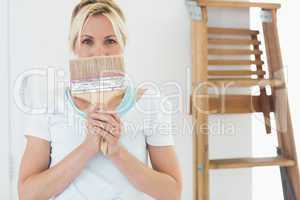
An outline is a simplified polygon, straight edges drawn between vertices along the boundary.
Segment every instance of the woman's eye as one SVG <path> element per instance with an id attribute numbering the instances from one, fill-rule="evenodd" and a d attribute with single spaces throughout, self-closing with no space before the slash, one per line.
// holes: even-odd
<path id="1" fill-rule="evenodd" d="M 117 43 L 115 40 L 111 39 L 107 39 L 106 41 L 105 39 L 105 44 L 107 45 L 111 45 Z"/>
<path id="2" fill-rule="evenodd" d="M 91 45 L 92 45 L 92 40 L 88 39 L 84 39 L 82 42 L 82 44 Z"/>

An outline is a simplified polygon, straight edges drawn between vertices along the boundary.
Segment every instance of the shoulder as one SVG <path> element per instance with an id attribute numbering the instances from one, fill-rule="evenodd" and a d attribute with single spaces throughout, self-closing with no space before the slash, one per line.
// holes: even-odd
<path id="1" fill-rule="evenodd" d="M 47 80 L 43 77 L 36 76 L 27 80 L 24 84 L 23 96 L 21 94 L 22 103 L 20 108 L 24 115 L 24 123 L 23 121 L 24 129 L 24 136 L 32 136 L 43 139 L 47 141 L 51 141 L 50 127 L 52 122 L 57 119 L 61 119 L 58 114 L 65 114 L 66 110 L 65 108 L 66 104 L 64 98 L 64 86 L 54 87 L 48 84 Z"/>
<path id="2" fill-rule="evenodd" d="M 168 97 L 165 93 L 158 89 L 148 88 L 141 88 L 143 89 L 138 89 L 144 91 L 139 100 L 138 100 L 136 105 L 137 109 L 145 114 L 150 114 L 167 113 L 172 110 L 172 105 Z"/>

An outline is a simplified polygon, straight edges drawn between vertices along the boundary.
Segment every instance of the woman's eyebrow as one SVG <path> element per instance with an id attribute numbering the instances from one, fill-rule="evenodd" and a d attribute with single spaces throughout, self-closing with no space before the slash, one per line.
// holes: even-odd
<path id="1" fill-rule="evenodd" d="M 104 38 L 107 39 L 111 37 L 117 37 L 114 35 L 109 35 Z"/>
<path id="2" fill-rule="evenodd" d="M 92 36 L 85 34 L 80 36 L 83 37 L 94 38 Z"/>

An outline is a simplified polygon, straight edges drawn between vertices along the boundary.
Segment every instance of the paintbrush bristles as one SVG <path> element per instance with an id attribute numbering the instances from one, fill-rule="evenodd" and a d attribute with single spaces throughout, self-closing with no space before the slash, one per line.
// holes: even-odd
<path id="1" fill-rule="evenodd" d="M 95 57 L 81 58 L 70 60 L 70 76 L 71 80 L 85 80 L 94 79 L 98 78 L 102 76 L 106 73 L 113 72 L 124 73 L 124 58 L 121 54 L 116 56 L 99 56 Z"/>

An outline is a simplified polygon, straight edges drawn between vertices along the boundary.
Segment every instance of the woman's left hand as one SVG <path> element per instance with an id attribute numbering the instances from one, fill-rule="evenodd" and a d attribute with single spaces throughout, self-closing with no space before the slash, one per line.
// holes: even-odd
<path id="1" fill-rule="evenodd" d="M 117 113 L 100 113 L 100 110 L 99 113 L 94 113 L 90 116 L 94 119 L 94 127 L 95 133 L 99 134 L 104 138 L 108 145 L 108 149 L 107 156 L 111 157 L 119 153 L 121 145 L 119 142 L 120 136 L 121 138 L 122 127 L 123 125 L 121 120 Z"/>

